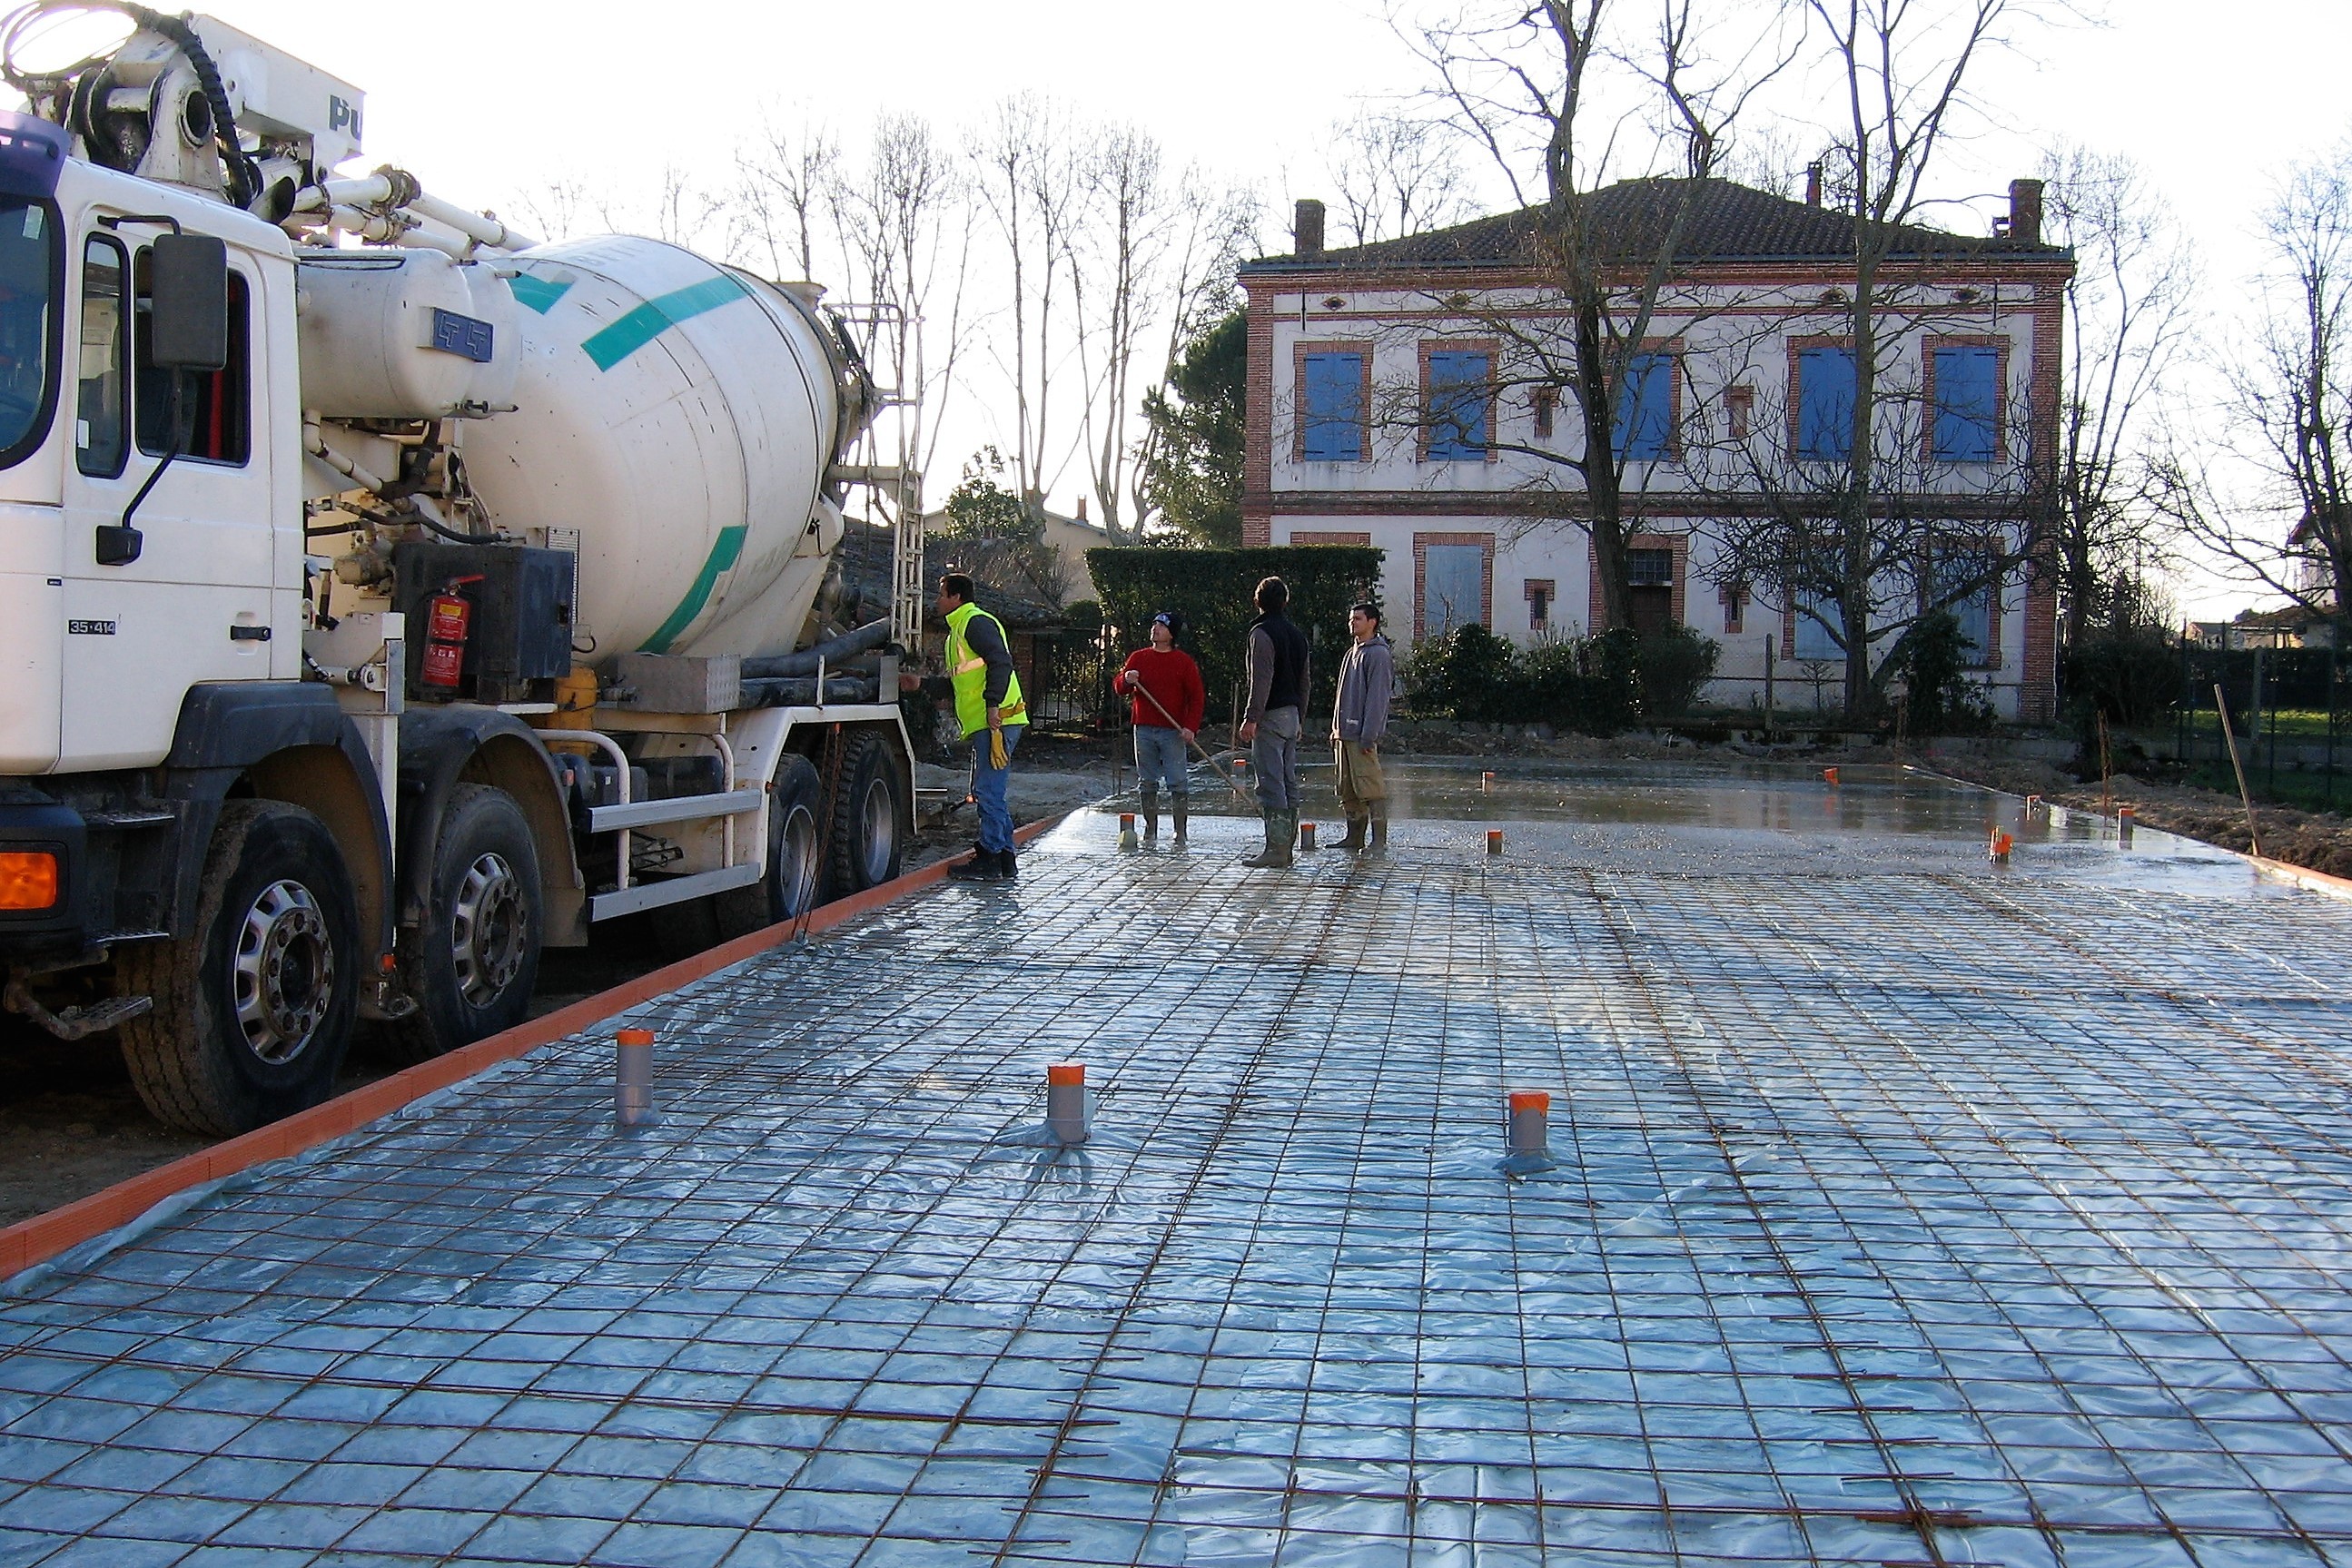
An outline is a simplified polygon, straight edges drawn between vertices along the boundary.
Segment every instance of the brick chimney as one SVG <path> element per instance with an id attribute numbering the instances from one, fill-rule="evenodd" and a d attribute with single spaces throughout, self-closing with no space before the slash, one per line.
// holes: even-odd
<path id="1" fill-rule="evenodd" d="M 1075 520 L 1081 524 L 1088 522 L 1088 499 L 1084 495 L 1076 497 L 1075 512 Z"/>
<path id="2" fill-rule="evenodd" d="M 1822 162 L 1817 161 L 1807 166 L 1805 204 L 1817 207 L 1822 205 L 1823 168 Z"/>
<path id="3" fill-rule="evenodd" d="M 2014 179 L 2010 183 L 2009 238 L 2024 245 L 2040 245 L 2042 240 L 2044 183 L 2038 179 Z"/>
<path id="4" fill-rule="evenodd" d="M 1323 254 L 1325 247 L 1325 205 L 1320 200 L 1298 199 L 1296 204 L 1294 230 L 1296 257 L 1300 260 L 1318 259 Z"/>

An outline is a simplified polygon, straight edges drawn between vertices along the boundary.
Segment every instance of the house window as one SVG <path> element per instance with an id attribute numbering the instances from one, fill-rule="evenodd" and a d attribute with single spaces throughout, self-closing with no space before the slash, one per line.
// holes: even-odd
<path id="1" fill-rule="evenodd" d="M 1853 444 L 1856 388 L 1855 366 L 1852 350 L 1840 347 L 1818 347 L 1801 350 L 1798 355 L 1797 456 L 1809 459 L 1840 460 L 1848 456 Z"/>
<path id="2" fill-rule="evenodd" d="M 1723 630 L 1727 634 L 1740 633 L 1744 628 L 1744 611 L 1748 597 L 1747 588 L 1741 584 L 1733 583 L 1721 586 L 1718 591 L 1718 599 L 1722 610 Z"/>
<path id="3" fill-rule="evenodd" d="M 1432 350 L 1426 355 L 1425 391 L 1426 457 L 1432 461 L 1478 461 L 1487 456 L 1492 395 L 1489 384 L 1491 357 L 1484 351 Z"/>
<path id="4" fill-rule="evenodd" d="M 1957 463 L 1990 463 L 1998 452 L 1999 355 L 1990 346 L 1936 347 L 1932 355 L 1934 423 L 1933 453 L 1937 460 Z"/>
<path id="5" fill-rule="evenodd" d="M 1311 352 L 1303 356 L 1301 371 L 1303 396 L 1301 457 L 1307 461 L 1355 462 L 1364 460 L 1366 448 L 1364 380 L 1366 358 L 1361 352 Z"/>
<path id="6" fill-rule="evenodd" d="M 1842 660 L 1845 652 L 1840 641 L 1843 632 L 1843 607 L 1835 598 L 1801 591 L 1796 598 L 1792 655 L 1799 660 Z"/>
<path id="7" fill-rule="evenodd" d="M 1735 441 L 1744 441 L 1748 435 L 1753 406 L 1754 390 L 1752 386 L 1742 384 L 1730 387 L 1726 393 L 1726 402 L 1728 436 Z"/>
<path id="8" fill-rule="evenodd" d="M 1615 423 L 1612 444 L 1621 460 L 1653 461 L 1670 456 L 1673 431 L 1672 418 L 1674 356 L 1664 353 L 1642 353 L 1630 361 Z"/>
<path id="9" fill-rule="evenodd" d="M 1554 580 L 1525 580 L 1523 590 L 1528 607 L 1528 624 L 1531 632 L 1544 632 L 1549 629 L 1549 609 L 1556 596 Z"/>
<path id="10" fill-rule="evenodd" d="M 1946 608 L 1958 624 L 1967 667 L 1983 668 L 1996 663 L 1997 559 L 1991 551 L 1979 546 L 1945 546 L 1937 550 L 1932 586 L 1936 601 L 1950 601 Z"/>
<path id="11" fill-rule="evenodd" d="M 1414 637 L 1434 639 L 1469 623 L 1491 627 L 1491 570 L 1494 549 L 1493 535 L 1466 533 L 1415 534 L 1414 540 L 1416 602 Z"/>
<path id="12" fill-rule="evenodd" d="M 1539 439 L 1550 439 L 1554 434 L 1555 417 L 1559 398 L 1558 389 L 1547 386 L 1534 389 L 1531 399 L 1533 413 L 1534 435 Z"/>
<path id="13" fill-rule="evenodd" d="M 1663 630 L 1674 622 L 1673 604 L 1675 576 L 1675 551 L 1670 548 L 1638 548 L 1626 550 L 1626 569 L 1630 618 L 1633 631 L 1644 634 Z"/>

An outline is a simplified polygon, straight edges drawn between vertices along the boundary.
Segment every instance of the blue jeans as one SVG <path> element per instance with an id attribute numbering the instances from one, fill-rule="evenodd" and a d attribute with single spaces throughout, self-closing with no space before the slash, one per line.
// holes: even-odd
<path id="1" fill-rule="evenodd" d="M 1184 742 L 1179 730 L 1169 727 L 1138 726 L 1134 728 L 1134 748 L 1139 783 L 1146 788 L 1160 784 L 1174 796 L 1189 793 L 1189 771 Z"/>
<path id="2" fill-rule="evenodd" d="M 1007 800 L 1009 764 L 1026 725 L 1008 725 L 1002 729 L 1008 766 L 1001 768 L 991 766 L 990 731 L 983 727 L 970 737 L 973 747 L 973 793 L 976 799 L 979 824 L 979 848 L 984 852 L 1011 852 L 1013 848 L 1013 826 Z"/>

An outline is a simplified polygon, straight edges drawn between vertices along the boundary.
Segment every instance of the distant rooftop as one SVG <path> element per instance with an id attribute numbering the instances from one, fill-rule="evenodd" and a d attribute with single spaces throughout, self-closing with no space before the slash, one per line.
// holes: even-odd
<path id="1" fill-rule="evenodd" d="M 1581 198 L 1592 235 L 1610 260 L 1646 260 L 1654 256 L 1688 189 L 1696 188 L 1687 235 L 1676 250 L 1682 262 L 1796 260 L 1841 261 L 1853 256 L 1855 222 L 1851 214 L 1832 206 L 1810 204 L 1720 179 L 1647 178 L 1623 181 Z M 1243 266 L 1243 274 L 1312 269 L 1517 265 L 1540 260 L 1547 210 L 1532 206 L 1441 229 L 1372 244 L 1323 250 L 1318 255 L 1267 256 Z M 2063 261 L 2071 257 L 2070 248 L 2024 237 L 1965 235 L 1923 227 L 1900 228 L 1894 256 L 1900 259 L 2006 257 Z"/>

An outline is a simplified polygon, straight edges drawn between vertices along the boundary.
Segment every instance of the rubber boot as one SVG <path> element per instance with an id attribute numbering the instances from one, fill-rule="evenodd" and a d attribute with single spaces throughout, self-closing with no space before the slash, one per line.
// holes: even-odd
<path id="1" fill-rule="evenodd" d="M 1385 857 L 1388 852 L 1388 822 L 1384 817 L 1375 816 L 1370 821 L 1370 838 L 1366 854 Z"/>
<path id="2" fill-rule="evenodd" d="M 1009 882 L 1018 879 L 1017 854 L 1013 849 L 998 852 L 994 857 L 998 879 Z"/>
<path id="3" fill-rule="evenodd" d="M 1266 844 L 1258 855 L 1242 862 L 1245 868 L 1263 869 L 1285 866 L 1290 863 L 1287 844 L 1281 842 L 1279 836 L 1283 830 L 1281 813 L 1262 810 L 1261 813 Z"/>
<path id="4" fill-rule="evenodd" d="M 1360 851 L 1365 848 L 1367 843 L 1366 833 L 1369 820 L 1363 817 L 1351 816 L 1347 819 L 1347 834 L 1342 840 L 1335 841 L 1330 847 L 1337 850 Z"/>
<path id="5" fill-rule="evenodd" d="M 1139 786 L 1139 809 L 1144 823 L 1143 836 L 1146 841 L 1156 841 L 1159 830 L 1158 796 L 1157 784 L 1146 782 Z"/>
<path id="6" fill-rule="evenodd" d="M 950 879 L 962 881 L 992 881 L 1001 877 L 995 852 L 977 847 L 969 859 L 950 867 L 948 873 Z"/>
<path id="7" fill-rule="evenodd" d="M 1184 847 L 1188 844 L 1189 793 L 1179 792 L 1171 795 L 1171 806 L 1174 846 Z"/>

